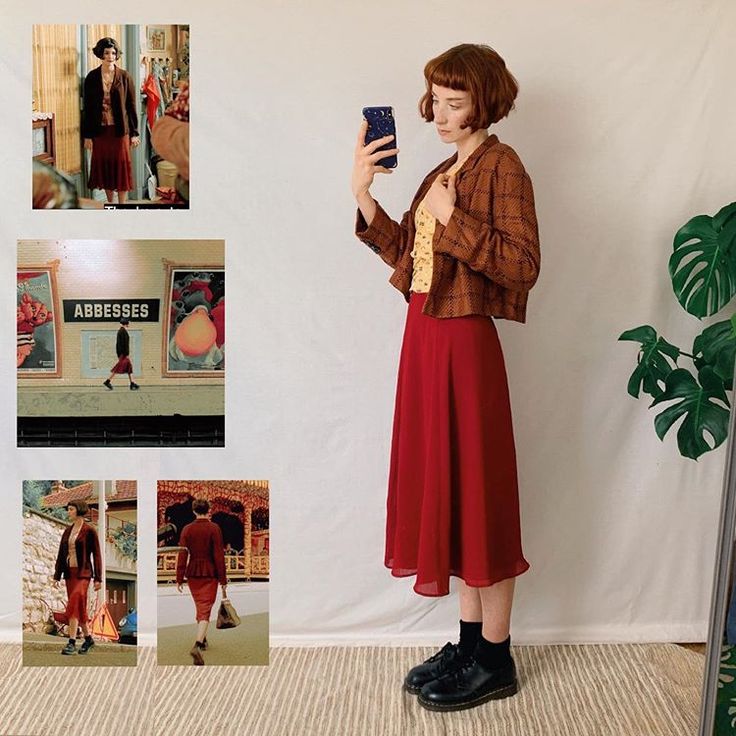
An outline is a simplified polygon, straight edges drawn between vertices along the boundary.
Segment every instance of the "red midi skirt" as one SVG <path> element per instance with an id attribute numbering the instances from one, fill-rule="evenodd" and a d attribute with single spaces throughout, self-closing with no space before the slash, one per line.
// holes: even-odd
<path id="1" fill-rule="evenodd" d="M 132 363 L 128 356 L 121 356 L 118 361 L 112 368 L 112 372 L 116 374 L 132 374 Z"/>
<path id="2" fill-rule="evenodd" d="M 459 577 L 469 586 L 484 587 L 524 572 L 530 567 L 522 552 L 515 449 L 507 379 L 502 349 L 492 317 L 474 316 L 441 319 L 422 314 L 426 294 L 411 294 L 401 352 L 392 439 L 387 509 L 385 564 L 396 577 L 416 575 L 414 592 L 429 597 L 449 594 L 449 576 Z"/>
<path id="3" fill-rule="evenodd" d="M 78 577 L 78 568 L 70 567 L 65 577 L 65 581 L 67 593 L 67 604 L 65 612 L 68 619 L 77 618 L 80 625 L 88 622 L 87 607 L 87 598 L 90 579 Z M 77 633 L 70 631 L 69 636 L 74 637 Z"/>
<path id="4" fill-rule="evenodd" d="M 196 621 L 210 621 L 211 610 L 217 596 L 218 582 L 217 578 L 203 577 L 196 577 L 187 579 L 189 589 L 194 601 L 196 610 Z"/>
<path id="5" fill-rule="evenodd" d="M 114 125 L 102 126 L 102 132 L 96 137 L 92 139 L 93 143 L 92 155 L 89 180 L 88 185 L 90 189 L 103 189 L 127 192 L 133 189 L 133 181 L 130 151 L 130 142 L 128 134 L 120 137 L 116 135 Z"/>

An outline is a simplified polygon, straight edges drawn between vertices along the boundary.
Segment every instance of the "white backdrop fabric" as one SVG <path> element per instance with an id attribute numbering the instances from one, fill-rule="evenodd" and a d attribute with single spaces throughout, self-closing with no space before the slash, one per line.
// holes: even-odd
<path id="1" fill-rule="evenodd" d="M 0 57 L 5 99 L 0 131 L 3 183 L 0 311 L 3 489 L 0 495 L 0 637 L 20 640 L 21 480 L 27 478 L 130 478 L 133 471 L 140 483 L 139 619 L 144 643 L 155 640 L 155 479 L 270 478 L 271 484 L 272 579 L 270 603 L 273 644 L 442 641 L 457 630 L 457 598 L 423 599 L 411 592 L 411 580 L 394 580 L 382 566 L 385 494 L 396 369 L 406 307 L 401 295 L 388 285 L 389 269 L 353 236 L 354 205 L 349 186 L 352 154 L 363 105 L 392 104 L 397 113 L 400 167 L 375 183 L 374 194 L 394 217 L 401 216 L 425 172 L 452 153 L 417 115 L 424 62 L 457 42 L 485 42 L 498 49 L 521 84 L 517 108 L 494 132 L 518 151 L 534 182 L 542 243 L 542 275 L 530 296 L 527 325 L 497 322 L 507 364 L 518 456 L 524 550 L 532 569 L 518 579 L 512 631 L 514 643 L 705 640 L 724 461 L 723 447 L 695 463 L 679 456 L 673 434 L 662 444 L 653 432 L 653 412 L 626 395 L 626 381 L 635 364 L 636 345 L 616 342 L 621 331 L 647 322 L 685 350 L 702 327 L 676 304 L 666 266 L 675 231 L 695 214 L 712 213 L 734 199 L 736 97 L 733 93 L 735 6 L 734 2 L 612 1 L 356 2 L 180 3 L 152 14 L 150 3 L 132 0 L 119 7 L 77 1 L 44 8 L 3 0 Z M 225 238 L 228 281 L 227 447 L 223 449 L 18 450 L 15 446 L 15 370 L 12 360 L 16 238 Z M 31 23 L 160 22 L 191 23 L 192 109 L 190 212 L 31 212 L 30 207 Z"/>

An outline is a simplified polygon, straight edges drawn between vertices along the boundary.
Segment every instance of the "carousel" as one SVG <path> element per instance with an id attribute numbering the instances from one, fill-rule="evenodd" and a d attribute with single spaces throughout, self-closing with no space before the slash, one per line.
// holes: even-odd
<path id="1" fill-rule="evenodd" d="M 163 584 L 175 582 L 178 553 L 182 548 L 178 546 L 180 534 L 184 526 L 195 519 L 191 504 L 194 499 L 204 499 L 210 503 L 210 519 L 220 527 L 223 537 L 227 576 L 229 580 L 269 580 L 269 494 L 268 481 L 159 481 L 157 497 L 158 546 L 157 557 L 158 582 Z"/>

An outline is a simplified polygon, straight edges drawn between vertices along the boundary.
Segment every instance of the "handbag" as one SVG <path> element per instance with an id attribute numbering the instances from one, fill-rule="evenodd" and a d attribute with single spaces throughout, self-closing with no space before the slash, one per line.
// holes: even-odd
<path id="1" fill-rule="evenodd" d="M 218 629 L 227 629 L 237 627 L 242 622 L 231 602 L 228 598 L 223 598 L 221 601 L 217 616 L 216 627 Z"/>

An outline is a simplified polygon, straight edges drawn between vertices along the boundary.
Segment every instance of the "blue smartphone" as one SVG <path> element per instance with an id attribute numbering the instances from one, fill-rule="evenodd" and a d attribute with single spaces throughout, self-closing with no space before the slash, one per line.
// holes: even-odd
<path id="1" fill-rule="evenodd" d="M 378 150 L 389 150 L 397 147 L 396 130 L 393 108 L 389 106 L 380 106 L 376 107 L 364 107 L 362 111 L 363 116 L 368 123 L 368 129 L 366 133 L 365 140 L 366 144 L 383 137 L 387 135 L 393 135 L 394 139 L 381 146 Z M 387 168 L 395 168 L 398 164 L 397 153 L 379 161 L 378 164 Z"/>

